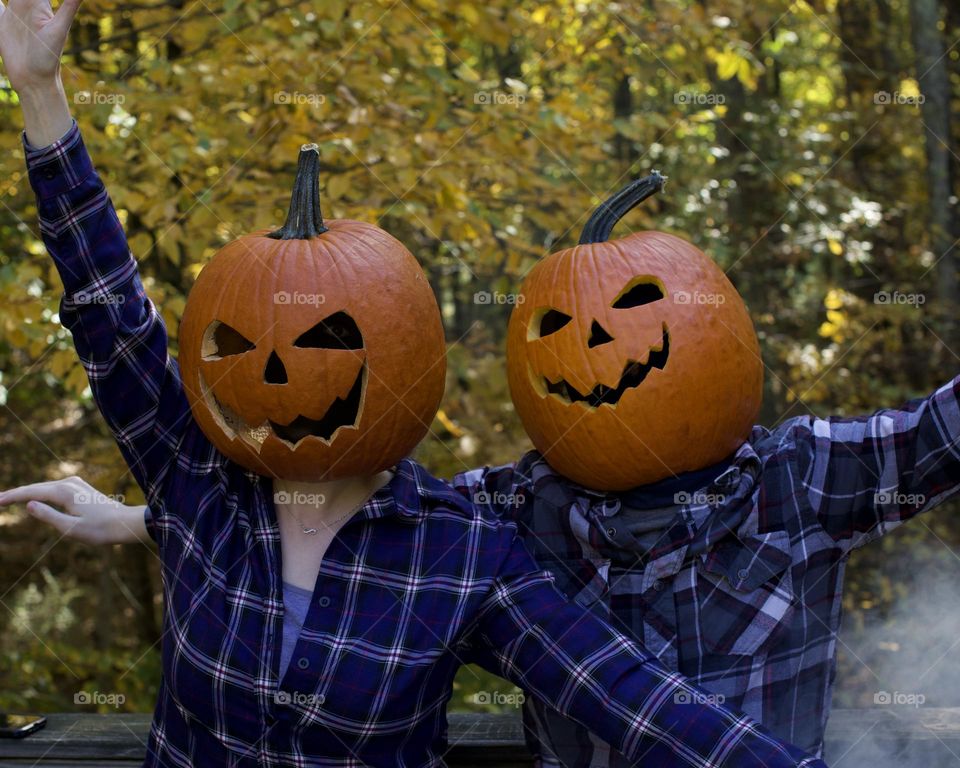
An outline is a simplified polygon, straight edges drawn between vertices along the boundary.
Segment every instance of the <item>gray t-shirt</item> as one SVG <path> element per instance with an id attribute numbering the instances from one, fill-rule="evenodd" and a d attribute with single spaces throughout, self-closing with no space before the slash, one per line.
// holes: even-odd
<path id="1" fill-rule="evenodd" d="M 279 677 L 283 677 L 291 659 L 293 652 L 308 611 L 312 596 L 312 591 L 284 582 L 283 589 L 284 617 L 282 635 L 281 655 Z"/>

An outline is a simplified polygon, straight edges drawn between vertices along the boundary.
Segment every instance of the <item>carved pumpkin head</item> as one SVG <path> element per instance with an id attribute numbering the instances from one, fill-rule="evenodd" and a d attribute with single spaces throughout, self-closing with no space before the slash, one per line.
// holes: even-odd
<path id="1" fill-rule="evenodd" d="M 686 240 L 661 232 L 639 232 L 608 242 L 613 225 L 632 207 L 662 188 L 665 178 L 657 173 L 634 182 L 601 206 L 589 220 L 577 246 L 545 257 L 526 277 L 508 327 L 507 358 L 509 384 L 515 408 L 532 442 L 554 469 L 582 485 L 599 490 L 624 490 L 716 463 L 733 453 L 749 434 L 761 405 L 763 369 L 754 328 L 744 303 L 723 272 L 706 255 Z"/>
<path id="2" fill-rule="evenodd" d="M 417 261 L 399 241 L 374 225 L 348 220 L 322 220 L 318 199 L 319 156 L 316 144 L 303 146 L 288 219 L 282 229 L 244 235 L 221 249 L 201 272 L 189 295 L 180 330 L 180 365 L 191 410 L 204 433 L 222 453 L 247 468 L 265 476 L 304 481 L 323 481 L 381 471 L 406 456 L 426 433 L 442 398 L 445 373 L 445 344 L 439 310 L 433 293 Z"/>

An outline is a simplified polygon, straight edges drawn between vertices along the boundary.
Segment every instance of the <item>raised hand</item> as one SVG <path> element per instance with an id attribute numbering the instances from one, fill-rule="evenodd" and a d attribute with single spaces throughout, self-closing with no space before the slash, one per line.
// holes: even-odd
<path id="1" fill-rule="evenodd" d="M 131 507 L 101 493 L 79 477 L 71 477 L 62 480 L 32 484 L 0 492 L 0 507 L 16 503 L 24 503 L 28 513 L 36 519 L 50 525 L 65 536 L 90 544 L 125 543 L 138 541 L 151 542 L 144 521 L 144 506 Z"/>
<path id="2" fill-rule="evenodd" d="M 48 0 L 8 0 L 7 4 L 0 0 L 0 55 L 10 83 L 20 97 L 28 143 L 36 147 L 46 147 L 66 135 L 72 124 L 72 120 L 60 77 L 60 60 L 68 32 L 81 0 L 64 0 L 54 14 Z"/>
<path id="3" fill-rule="evenodd" d="M 81 0 L 63 0 L 55 14 L 52 9 L 49 0 L 9 0 L 6 5 L 0 0 L 0 56 L 12 87 L 17 91 L 46 87 L 58 77 L 61 57 L 70 27 Z"/>

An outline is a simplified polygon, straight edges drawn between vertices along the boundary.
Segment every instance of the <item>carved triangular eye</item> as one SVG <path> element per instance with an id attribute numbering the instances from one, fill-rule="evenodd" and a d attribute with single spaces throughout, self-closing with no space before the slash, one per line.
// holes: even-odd
<path id="1" fill-rule="evenodd" d="M 344 312 L 337 312 L 321 321 L 300 335 L 294 342 L 294 347 L 311 348 L 344 349 L 353 350 L 364 348 L 362 336 L 354 320 Z"/>
<path id="2" fill-rule="evenodd" d="M 619 309 L 632 308 L 651 303 L 664 298 L 664 293 L 660 286 L 653 282 L 639 282 L 629 288 L 613 302 L 612 307 Z"/>
<path id="3" fill-rule="evenodd" d="M 219 358 L 245 353 L 255 348 L 255 344 L 238 331 L 229 325 L 221 321 L 214 321 L 205 336 L 202 354 L 204 359 Z"/>
<path id="4" fill-rule="evenodd" d="M 572 317 L 555 309 L 549 309 L 540 319 L 538 330 L 538 335 L 542 338 L 559 331 L 571 321 Z"/>

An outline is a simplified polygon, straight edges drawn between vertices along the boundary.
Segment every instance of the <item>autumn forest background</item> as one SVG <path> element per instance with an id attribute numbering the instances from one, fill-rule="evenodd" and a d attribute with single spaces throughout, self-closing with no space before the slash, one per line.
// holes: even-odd
<path id="1" fill-rule="evenodd" d="M 375 222 L 405 243 L 422 262 L 442 304 L 449 347 L 449 373 L 443 409 L 417 456 L 441 477 L 469 467 L 514 460 L 529 446 L 508 399 L 502 347 L 513 293 L 525 272 L 544 254 L 574 244 L 591 208 L 626 181 L 656 168 L 670 178 L 665 192 L 628 216 L 617 232 L 651 226 L 681 234 L 712 255 L 745 297 L 757 327 L 767 370 L 763 424 L 806 412 L 856 415 L 929 393 L 960 370 L 957 269 L 960 226 L 960 4 L 951 0 L 644 0 L 640 2 L 381 0 L 375 2 L 232 0 L 112 3 L 85 0 L 71 37 L 62 72 L 72 108 L 125 226 L 150 294 L 167 319 L 173 352 L 186 294 L 201 267 L 219 247 L 247 231 L 282 223 L 300 144 L 311 141 L 321 146 L 323 213 Z M 0 710 L 73 711 L 78 690 L 121 694 L 100 709 L 151 710 L 159 677 L 160 587 L 157 553 L 139 545 L 92 547 L 65 540 L 13 507 L 0 513 Z M 34 202 L 23 164 L 18 99 L 0 75 L 0 488 L 76 473 L 131 504 L 143 500 L 93 404 L 69 336 L 57 321 L 60 284 L 40 241 Z M 960 505 L 950 503 L 852 556 L 848 570 L 836 706 L 872 706 L 879 691 L 922 693 L 928 706 L 960 706 L 960 613 L 954 585 L 960 581 Z M 510 686 L 469 670 L 459 677 L 453 706 L 473 711 L 499 707 L 473 699 L 476 689 L 511 691 Z"/>

